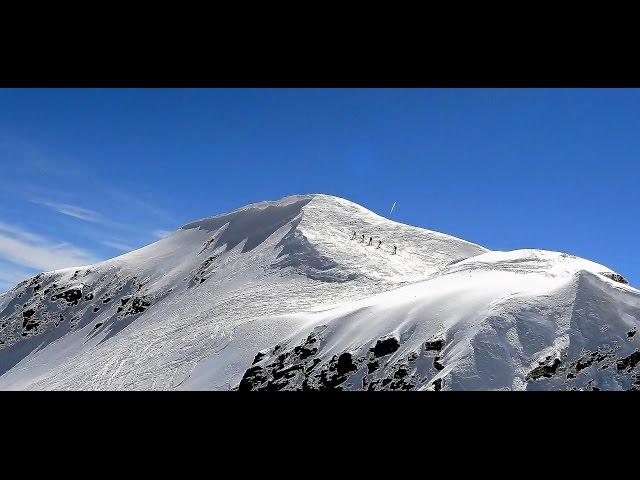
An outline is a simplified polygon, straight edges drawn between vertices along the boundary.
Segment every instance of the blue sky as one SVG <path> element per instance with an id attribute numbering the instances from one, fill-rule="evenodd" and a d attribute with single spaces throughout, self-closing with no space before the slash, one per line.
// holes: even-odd
<path id="1" fill-rule="evenodd" d="M 395 220 L 452 234 L 493 249 L 538 248 L 565 251 L 602 263 L 625 275 L 636 285 L 640 282 L 637 209 L 640 202 L 640 90 L 605 89 L 337 89 L 0 89 L 0 291 L 39 271 L 106 259 L 151 242 L 191 220 L 221 213 L 252 202 L 299 193 L 321 192 L 345 197 L 385 216 L 396 200 Z"/>

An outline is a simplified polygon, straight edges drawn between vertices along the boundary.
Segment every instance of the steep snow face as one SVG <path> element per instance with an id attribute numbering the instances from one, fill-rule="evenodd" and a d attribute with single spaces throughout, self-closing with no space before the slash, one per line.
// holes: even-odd
<path id="1" fill-rule="evenodd" d="M 0 298 L 0 389 L 234 389 L 247 390 L 324 389 L 421 390 L 476 389 L 638 389 L 640 354 L 636 334 L 640 318 L 640 292 L 628 285 L 622 276 L 601 265 L 563 253 L 534 250 L 496 252 L 444 234 L 393 222 L 346 200 L 324 195 L 304 195 L 250 205 L 232 212 L 190 223 L 165 239 L 129 254 L 92 266 L 45 273 L 24 282 Z"/>
<path id="2" fill-rule="evenodd" d="M 610 278 L 613 272 L 601 265 L 561 253 L 536 250 L 521 250 L 513 252 L 491 252 L 454 264 L 430 279 L 343 305 L 325 312 L 298 314 L 300 329 L 275 348 L 261 351 L 242 378 L 241 389 L 327 389 L 331 388 L 384 390 L 499 389 L 634 389 L 640 385 L 635 367 L 640 363 L 640 355 L 635 337 L 640 317 L 640 291 Z"/>
<path id="3" fill-rule="evenodd" d="M 230 213 L 194 222 L 158 242 L 112 260 L 87 267 L 45 273 L 21 284 L 0 299 L 0 388 L 173 388 L 188 383 L 193 367 L 230 346 L 245 348 L 235 335 L 239 327 L 250 321 L 260 333 L 264 329 L 255 321 L 268 315 L 318 310 L 394 288 L 427 277 L 448 264 L 487 251 L 481 247 L 450 236 L 392 222 L 350 202 L 326 195 L 306 195 L 250 205 Z M 229 373 L 217 388 L 232 388 L 236 378 Z M 277 327 L 288 335 L 286 321 Z"/>

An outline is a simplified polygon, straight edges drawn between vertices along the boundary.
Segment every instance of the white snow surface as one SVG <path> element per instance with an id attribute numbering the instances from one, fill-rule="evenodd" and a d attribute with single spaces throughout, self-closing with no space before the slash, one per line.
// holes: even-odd
<path id="1" fill-rule="evenodd" d="M 316 193 L 257 203 L 226 214 L 193 222 L 154 244 L 101 263 L 40 274 L 0 296 L 0 389 L 55 390 L 186 389 L 309 389 L 438 390 L 637 389 L 640 354 L 635 333 L 640 322 L 640 292 L 607 267 L 563 253 L 531 249 L 499 252 L 444 234 L 391 221 L 347 200 Z M 395 346 L 384 352 L 384 344 Z"/>

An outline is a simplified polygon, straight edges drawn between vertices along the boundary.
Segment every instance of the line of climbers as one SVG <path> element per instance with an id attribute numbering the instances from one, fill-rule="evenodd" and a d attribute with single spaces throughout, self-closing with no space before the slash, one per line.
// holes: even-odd
<path id="1" fill-rule="evenodd" d="M 371 235 L 370 237 L 367 246 L 371 246 L 373 241 L 373 237 Z M 377 249 L 381 248 L 382 241 L 378 239 L 378 244 L 376 248 Z M 365 236 L 363 233 L 361 238 L 360 243 L 365 243 Z M 397 250 L 397 246 L 394 245 L 392 254 L 396 254 Z M 354 231 L 351 240 L 355 239 L 357 235 L 356 231 Z"/>

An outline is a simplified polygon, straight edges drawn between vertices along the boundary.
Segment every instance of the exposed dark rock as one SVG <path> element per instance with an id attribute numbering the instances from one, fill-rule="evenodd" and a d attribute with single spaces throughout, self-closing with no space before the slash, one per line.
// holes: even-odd
<path id="1" fill-rule="evenodd" d="M 594 354 L 593 354 L 595 362 L 599 363 L 608 358 L 614 355 L 612 353 L 600 352 L 594 352 Z"/>
<path id="2" fill-rule="evenodd" d="M 321 349 L 321 340 L 314 331 L 302 342 L 296 346 L 277 345 L 270 351 L 261 351 L 256 354 L 251 367 L 246 370 L 238 387 L 239 390 L 268 391 L 293 390 L 311 391 L 346 390 L 360 387 L 364 390 L 381 391 L 415 390 L 424 380 L 417 371 L 413 373 L 408 362 L 419 360 L 420 352 L 411 352 L 406 357 L 391 365 L 378 359 L 399 350 L 400 341 L 393 337 L 380 338 L 363 356 L 357 356 L 352 352 L 337 353 L 328 361 L 323 361 L 316 356 Z M 436 366 L 444 368 L 438 361 L 436 357 Z"/>
<path id="3" fill-rule="evenodd" d="M 307 347 L 303 345 L 304 346 L 298 346 L 294 348 L 294 353 L 299 356 L 300 359 L 303 360 L 315 354 L 318 350 L 316 347 L 310 348 Z"/>
<path id="4" fill-rule="evenodd" d="M 578 372 L 582 370 L 583 369 L 587 368 L 593 364 L 594 358 L 592 357 L 588 357 L 586 358 L 582 358 L 577 361 L 575 365 L 575 370 Z"/>
<path id="5" fill-rule="evenodd" d="M 294 354 L 298 355 L 301 360 L 308 358 L 313 355 L 315 355 L 318 351 L 318 346 L 309 346 L 317 342 L 317 339 L 312 332 L 306 339 L 303 345 L 296 346 L 294 349 Z"/>
<path id="6" fill-rule="evenodd" d="M 201 264 L 190 283 L 190 287 L 204 283 L 206 279 L 205 274 L 206 271 L 217 257 L 218 256 L 210 256 Z"/>
<path id="7" fill-rule="evenodd" d="M 376 360 L 367 364 L 368 372 L 369 374 L 373 372 L 379 368 L 379 364 L 377 360 Z"/>
<path id="8" fill-rule="evenodd" d="M 294 376 L 297 370 L 302 370 L 303 366 L 299 364 L 295 364 L 280 370 L 273 370 L 272 375 L 274 380 L 277 380 L 283 377 L 290 378 Z"/>
<path id="9" fill-rule="evenodd" d="M 616 273 L 610 272 L 603 272 L 600 274 L 615 281 L 624 284 L 628 284 L 628 281 L 621 275 Z"/>
<path id="10" fill-rule="evenodd" d="M 260 361 L 265 357 L 266 357 L 266 353 L 264 353 L 258 352 L 255 356 L 253 361 L 252 364 L 253 365 L 254 365 Z"/>
<path id="11" fill-rule="evenodd" d="M 640 351 L 637 350 L 628 356 L 619 360 L 616 365 L 619 372 L 625 370 L 630 371 L 634 369 L 640 361 Z"/>
<path id="12" fill-rule="evenodd" d="M 124 316 L 125 317 L 138 314 L 144 312 L 147 308 L 151 306 L 151 300 L 147 298 L 143 297 L 135 297 L 131 302 L 127 310 L 125 311 Z"/>
<path id="13" fill-rule="evenodd" d="M 438 340 L 426 341 L 424 345 L 426 351 L 441 351 L 443 347 L 444 349 L 445 343 L 443 339 L 436 339 Z"/>
<path id="14" fill-rule="evenodd" d="M 79 314 L 71 318 L 70 323 L 70 328 L 74 328 L 78 323 L 81 317 L 81 315 Z"/>
<path id="15" fill-rule="evenodd" d="M 339 376 L 345 375 L 348 372 L 357 370 L 357 366 L 353 363 L 351 354 L 347 352 L 343 352 L 338 358 L 337 365 L 337 372 Z"/>
<path id="16" fill-rule="evenodd" d="M 433 361 L 433 367 L 437 370 L 439 371 L 445 368 L 443 364 L 439 362 L 440 358 L 439 356 L 436 356 Z"/>
<path id="17" fill-rule="evenodd" d="M 22 312 L 23 320 L 22 326 L 23 330 L 23 337 L 25 334 L 25 332 L 28 332 L 36 328 L 40 324 L 36 319 L 32 318 L 36 310 L 31 308 Z"/>
<path id="18" fill-rule="evenodd" d="M 627 336 L 628 338 L 632 338 L 637 332 L 636 330 L 632 330 L 628 332 L 627 331 Z"/>
<path id="19" fill-rule="evenodd" d="M 216 258 L 216 256 L 210 256 L 206 261 L 201 264 L 201 269 L 202 271 L 208 268 L 211 264 Z"/>
<path id="20" fill-rule="evenodd" d="M 131 297 L 127 296 L 129 297 L 123 297 L 121 300 L 121 304 L 117 309 L 117 313 L 119 313 L 124 310 L 125 305 L 126 305 L 131 298 Z"/>
<path id="21" fill-rule="evenodd" d="M 555 358 L 553 362 L 550 364 L 541 363 L 538 367 L 534 368 L 527 376 L 526 379 L 536 380 L 543 377 L 548 378 L 552 377 L 558 370 L 562 363 L 559 358 Z"/>
<path id="22" fill-rule="evenodd" d="M 408 371 L 404 368 L 402 367 L 396 371 L 394 375 L 394 379 L 401 379 L 407 376 L 408 375 Z"/>
<path id="23" fill-rule="evenodd" d="M 283 366 L 285 361 L 286 361 L 290 354 L 291 353 L 283 353 L 279 355 L 277 359 L 277 365 L 281 367 Z"/>
<path id="24" fill-rule="evenodd" d="M 264 376 L 262 367 L 258 366 L 254 366 L 248 369 L 247 369 L 239 385 L 238 390 L 241 391 L 249 391 L 254 390 L 254 387 L 259 387 L 262 382 L 266 381 L 266 377 Z"/>
<path id="25" fill-rule="evenodd" d="M 216 236 L 213 236 L 203 244 L 202 248 L 198 254 L 199 256 L 205 250 L 209 248 L 213 242 L 215 242 L 217 238 Z"/>
<path id="26" fill-rule="evenodd" d="M 344 352 L 338 356 L 334 356 L 329 363 L 317 374 L 312 374 L 309 377 L 309 371 L 305 372 L 307 376 L 305 389 L 310 390 L 342 390 L 341 385 L 349 378 L 348 373 L 358 370 L 350 352 Z"/>
<path id="27" fill-rule="evenodd" d="M 69 306 L 73 306 L 77 305 L 79 301 L 82 297 L 82 289 L 72 288 L 60 293 L 52 296 L 51 300 L 55 301 L 61 298 L 65 300 Z"/>
<path id="28" fill-rule="evenodd" d="M 390 354 L 394 352 L 399 349 L 399 344 L 398 340 L 394 337 L 390 337 L 385 339 L 379 339 L 373 349 L 374 356 L 377 358 Z"/>
<path id="29" fill-rule="evenodd" d="M 307 374 L 311 372 L 321 361 L 319 358 L 314 358 L 316 359 L 313 359 L 311 366 L 309 366 L 305 372 L 305 374 Z"/>
<path id="30" fill-rule="evenodd" d="M 584 355 L 577 361 L 570 366 L 574 368 L 576 373 L 591 366 L 594 363 L 600 363 L 608 358 L 612 356 L 612 353 L 603 351 L 598 351 L 596 352 L 588 353 Z"/>

